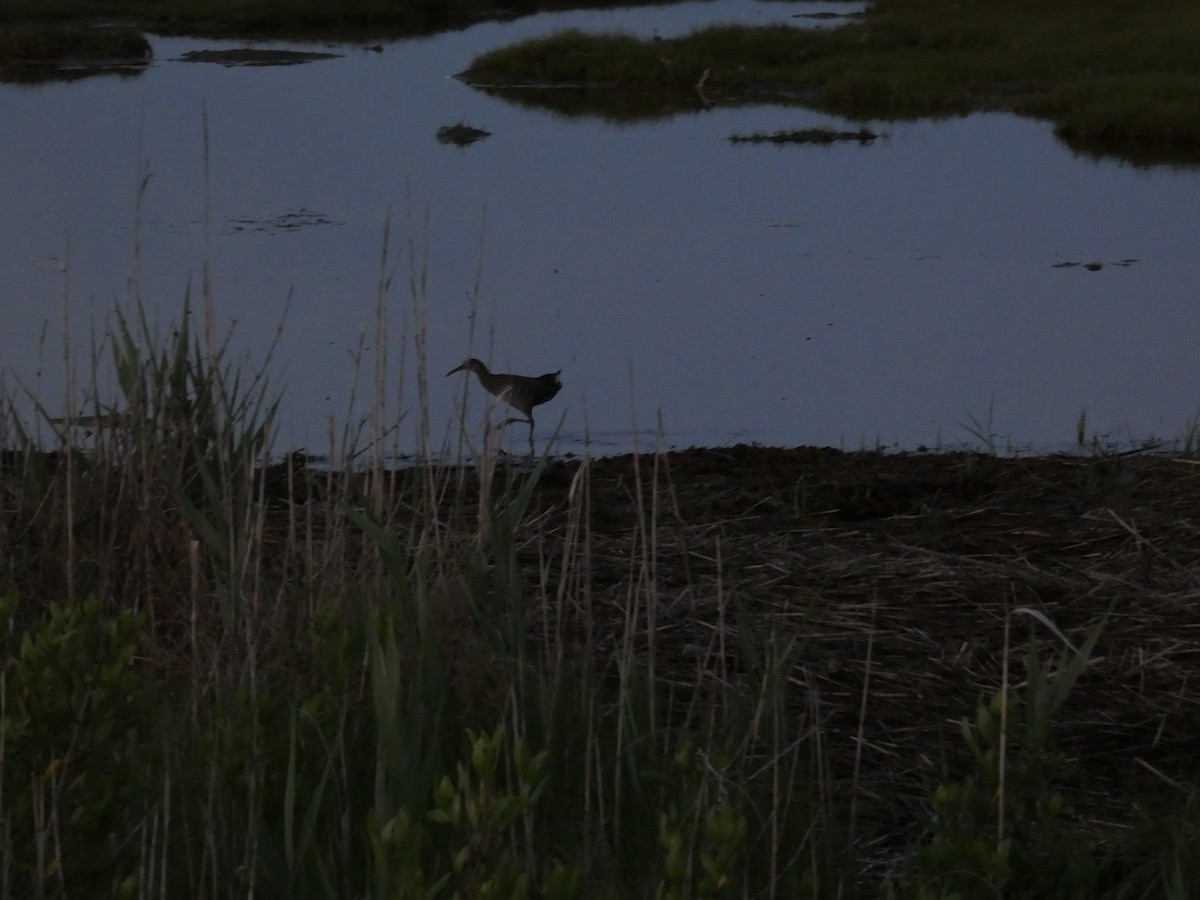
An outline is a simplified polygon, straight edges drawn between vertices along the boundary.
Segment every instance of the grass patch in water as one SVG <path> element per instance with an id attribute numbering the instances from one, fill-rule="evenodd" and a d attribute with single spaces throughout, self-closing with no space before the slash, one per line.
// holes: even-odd
<path id="1" fill-rule="evenodd" d="M 758 132 L 746 134 L 734 134 L 729 138 L 732 143 L 744 143 L 805 144 L 828 145 L 840 142 L 856 142 L 862 145 L 874 142 L 880 135 L 865 128 L 854 131 L 840 131 L 822 128 L 811 128 L 794 130 L 782 130 L 770 133 Z"/>
<path id="2" fill-rule="evenodd" d="M 1119 0 L 962 4 L 949 0 L 880 0 L 861 18 L 836 29 L 817 31 L 781 26 L 716 26 L 666 40 L 641 39 L 622 34 L 589 35 L 573 30 L 520 43 L 479 56 L 460 77 L 471 83 L 517 97 L 522 86 L 570 85 L 586 88 L 592 114 L 621 115 L 620 92 L 654 93 L 660 114 L 701 108 L 708 103 L 742 103 L 759 99 L 799 103 L 859 120 L 953 115 L 984 110 L 1007 110 L 1052 120 L 1061 137 L 1080 149 L 1124 155 L 1139 161 L 1200 160 L 1200 71 L 1200 7 L 1188 0 L 1168 0 L 1136 8 Z M 705 71 L 709 73 L 701 93 L 693 88 Z M 618 106 L 615 113 L 605 106 L 607 93 Z M 547 91 L 538 100 L 553 102 Z"/>
<path id="3" fill-rule="evenodd" d="M 125 26 L 95 28 L 76 25 L 56 25 L 36 23 L 18 27 L 0 28 L 0 80 L 17 82 L 53 79 L 69 79 L 104 72 L 135 74 L 143 70 L 149 64 L 152 54 L 149 42 L 139 30 Z"/>

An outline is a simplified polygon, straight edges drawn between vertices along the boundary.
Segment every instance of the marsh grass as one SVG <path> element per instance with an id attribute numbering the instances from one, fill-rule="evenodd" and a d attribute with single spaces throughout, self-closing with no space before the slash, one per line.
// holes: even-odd
<path id="1" fill-rule="evenodd" d="M 339 39 L 398 37 L 464 27 L 487 18 L 508 17 L 546 10 L 578 8 L 576 0 L 514 0 L 498 10 L 494 4 L 471 0 L 342 0 L 334 4 L 317 0 L 275 0 L 251 3 L 244 0 L 0 0 L 0 29 L 6 25 L 19 29 L 32 24 L 59 25 L 126 22 L 160 33 Z"/>
<path id="2" fill-rule="evenodd" d="M 150 55 L 150 47 L 144 36 L 135 29 L 124 27 L 99 30 L 82 27 L 27 26 L 0 31 L 0 60 L 6 63 L 17 62 L 38 63 L 56 60 L 87 60 L 144 59 Z"/>
<path id="3" fill-rule="evenodd" d="M 1194 535 L 1182 510 L 1193 467 L 1131 458 L 1071 462 L 1066 492 L 1095 511 L 1054 524 L 1035 504 L 1049 493 L 1050 464 L 963 455 L 890 462 L 883 455 L 749 449 L 514 464 L 485 437 L 463 461 L 447 465 L 425 413 L 405 418 L 385 359 L 365 377 L 374 406 L 363 429 L 346 428 L 321 467 L 274 445 L 277 396 L 266 368 L 236 362 L 213 331 L 212 298 L 158 329 L 135 301 L 83 363 L 65 362 L 88 387 L 81 414 L 63 416 L 39 398 L 40 424 L 20 420 L 6 398 L 0 430 L 3 669 L 0 675 L 0 896 L 289 897 L 707 897 L 994 896 L 993 877 L 1015 884 L 1047 870 L 1063 876 L 1036 896 L 1182 896 L 1197 874 L 1189 647 L 1176 639 L 1197 591 Z M 383 335 L 424 365 L 422 223 L 410 217 L 401 241 L 385 236 L 378 296 L 380 330 L 394 283 L 408 283 L 415 334 Z M 385 466 L 387 441 L 403 421 L 418 425 L 429 453 L 407 469 Z M 1011 640 L 1017 600 L 1039 631 Z"/>
<path id="4" fill-rule="evenodd" d="M 478 56 L 461 76 L 464 80 L 516 100 L 551 105 L 573 113 L 642 117 L 703 108 L 711 103 L 795 102 L 856 119 L 889 119 L 957 115 L 977 111 L 1004 110 L 1051 120 L 1060 136 L 1080 149 L 1128 156 L 1138 161 L 1195 161 L 1200 144 L 1200 127 L 1193 112 L 1200 103 L 1200 10 L 1187 0 L 1170 0 L 1133 13 L 1120 0 L 961 5 L 950 0 L 883 0 L 869 5 L 864 16 L 834 29 L 818 31 L 787 27 L 713 26 L 667 40 L 643 40 L 624 34 L 589 35 L 574 30 L 526 41 Z M 655 102 L 633 103 L 626 94 L 653 94 Z M 537 90 L 548 85 L 579 87 L 576 92 Z M 705 72 L 702 92 L 693 88 Z"/>
<path id="5" fill-rule="evenodd" d="M 1119 155 L 1139 163 L 1195 162 L 1200 152 L 1200 126 L 1194 113 L 1200 102 L 1200 13 L 1190 0 L 1165 0 L 1134 10 L 1121 0 L 959 4 L 951 0 L 880 0 L 838 28 L 817 31 L 786 27 L 715 26 L 667 40 L 641 40 L 625 34 L 589 35 L 573 30 L 480 55 L 461 76 L 467 81 L 515 101 L 569 113 L 639 120 L 721 104 L 756 102 L 799 103 L 858 120 L 960 115 L 977 111 L 1003 110 L 1050 120 L 1062 138 L 1082 152 Z M 469 0 L 431 3 L 420 0 L 356 0 L 334 4 L 295 0 L 252 4 L 237 0 L 105 0 L 8 0 L 0 5 L 0 66 L 6 79 L 47 77 L 22 63 L 35 59 L 145 57 L 145 40 L 131 28 L 85 28 L 77 23 L 113 19 L 160 32 L 354 40 L 425 33 L 468 25 L 481 19 L 576 7 L 574 0 L 521 0 L 498 9 Z M 81 77 L 91 70 L 72 66 L 52 77 Z"/>
<path id="6" fill-rule="evenodd" d="M 151 45 L 139 30 L 129 27 L 96 28 L 78 25 L 61 25 L 38 23 L 7 27 L 0 24 L 0 82 L 37 84 L 48 81 L 69 81 L 100 75 L 136 76 L 148 68 L 152 55 Z"/>

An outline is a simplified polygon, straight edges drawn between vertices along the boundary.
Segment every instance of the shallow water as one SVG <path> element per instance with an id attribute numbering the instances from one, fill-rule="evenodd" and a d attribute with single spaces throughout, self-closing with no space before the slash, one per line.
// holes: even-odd
<path id="1" fill-rule="evenodd" d="M 416 332 L 423 332 L 428 363 L 428 426 L 436 446 L 455 434 L 463 376 L 442 377 L 468 354 L 528 375 L 563 368 L 564 391 L 539 413 L 539 444 L 558 426 L 561 452 L 626 450 L 637 431 L 640 446 L 747 443 L 901 447 L 990 443 L 997 449 L 1066 447 L 1086 410 L 1086 434 L 1127 441 L 1184 434 L 1200 406 L 1197 366 L 1200 176 L 1195 170 L 1145 169 L 1075 156 L 1043 124 L 1000 114 L 911 123 L 869 123 L 886 137 L 867 146 L 733 145 L 730 134 L 847 124 L 806 110 L 768 106 L 698 112 L 657 123 L 620 125 L 520 109 L 451 78 L 484 49 L 570 25 L 669 35 L 714 20 L 775 21 L 829 6 L 724 0 L 655 8 L 542 16 L 369 49 L 341 46 L 335 59 L 288 67 L 232 67 L 179 61 L 187 51 L 244 46 L 196 39 L 155 39 L 155 64 L 142 76 L 36 87 L 0 86 L 0 121 L 23 123 L 0 138 L 1 187 L 0 294 L 7 310 L 0 351 L 9 391 L 26 384 L 56 413 L 66 404 L 61 359 L 69 347 L 78 382 L 89 380 L 91 335 L 119 303 L 138 292 L 166 323 L 189 290 L 199 299 L 207 260 L 219 332 L 236 322 L 232 345 L 260 362 L 283 325 L 269 368 L 285 389 L 280 444 L 322 450 L 330 422 L 364 414 L 380 349 L 387 350 L 387 411 L 409 410 L 396 435 L 400 450 L 414 450 L 419 429 Z M 437 129 L 461 121 L 493 133 L 467 149 L 440 144 Z M 426 287 L 421 304 L 411 302 L 410 240 Z M 472 383 L 467 422 L 474 439 L 486 404 Z M 375 347 L 381 282 L 389 324 L 384 347 Z M 523 450 L 527 431 L 517 425 L 507 440 Z M 360 356 L 358 398 L 350 403 L 356 355 Z"/>

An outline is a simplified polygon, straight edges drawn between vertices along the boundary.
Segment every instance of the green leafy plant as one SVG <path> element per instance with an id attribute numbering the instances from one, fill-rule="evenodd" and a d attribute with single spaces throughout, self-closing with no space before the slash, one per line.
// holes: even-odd
<path id="1" fill-rule="evenodd" d="M 424 822 L 416 820 L 403 809 L 374 833 L 372 841 L 375 853 L 376 883 L 380 896 L 399 898 L 415 897 L 488 898 L 495 900 L 521 900 L 528 897 L 562 900 L 578 895 L 583 872 L 556 859 L 540 867 L 521 851 L 520 834 L 524 834 L 534 807 L 545 786 L 546 751 L 531 756 L 523 740 L 507 742 L 502 727 L 489 734 L 467 733 L 470 762 L 457 762 L 454 778 L 446 774 L 435 787 Z M 499 771 L 506 746 L 512 770 L 513 787 L 506 787 Z"/>
<path id="2" fill-rule="evenodd" d="M 137 885 L 139 843 L 136 836 L 151 799 L 156 746 L 145 741 L 152 721 L 147 693 L 131 666 L 139 646 L 140 616 L 130 611 L 106 620 L 95 600 L 56 603 L 21 632 L 13 626 L 16 595 L 10 592 L 0 605 L 0 617 L 9 654 L 3 668 L 3 718 L 0 724 L 6 828 L 13 878 L 31 896 L 65 892 L 67 884 L 87 884 L 95 896 L 106 891 L 118 896 Z"/>
<path id="3" fill-rule="evenodd" d="M 986 702 L 978 703 L 974 723 L 963 718 L 960 732 L 974 759 L 974 772 L 965 778 L 940 785 L 933 796 L 930 834 L 916 854 L 915 874 L 908 886 L 908 896 L 920 898 L 1056 898 L 1082 900 L 1095 896 L 1100 867 L 1087 844 L 1067 826 L 1068 803 L 1058 784 L 1069 771 L 1065 757 L 1053 747 L 1052 722 L 1084 669 L 1102 629 L 1098 626 L 1078 650 L 1067 644 L 1054 668 L 1048 667 L 1032 638 L 1026 657 L 1026 686 L 1023 696 L 1005 687 Z"/>
<path id="4" fill-rule="evenodd" d="M 730 797 L 720 773 L 711 770 L 693 742 L 685 736 L 681 741 L 674 755 L 674 777 L 667 793 L 666 808 L 659 815 L 659 840 L 665 852 L 663 876 L 655 896 L 661 900 L 681 900 L 692 897 L 734 896 L 737 892 L 736 877 L 746 838 L 747 820 L 739 807 Z M 711 772 L 716 781 L 705 776 Z"/>

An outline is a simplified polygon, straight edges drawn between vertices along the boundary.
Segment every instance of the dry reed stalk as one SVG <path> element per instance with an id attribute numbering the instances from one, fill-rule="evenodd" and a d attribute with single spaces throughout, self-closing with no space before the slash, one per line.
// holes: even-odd
<path id="1" fill-rule="evenodd" d="M 897 818 L 896 805 L 915 804 L 941 775 L 940 761 L 948 751 L 955 767 L 967 764 L 954 739 L 957 718 L 971 714 L 977 700 L 1009 685 L 1005 646 L 1019 651 L 1024 642 L 1004 638 L 1010 609 L 1019 604 L 1040 610 L 1066 634 L 1082 634 L 1115 605 L 1113 617 L 1079 689 L 1062 713 L 1064 745 L 1077 751 L 1088 775 L 1076 799 L 1081 809 L 1100 810 L 1128 774 L 1122 761 L 1132 752 L 1169 775 L 1188 763 L 1197 705 L 1186 690 L 1200 659 L 1181 636 L 1198 631 L 1191 613 L 1200 594 L 1200 545 L 1196 541 L 1200 504 L 1196 469 L 1153 458 L 1004 460 L 959 454 L 919 456 L 734 448 L 724 451 L 687 451 L 664 456 L 661 471 L 670 471 L 670 504 L 654 505 L 650 486 L 639 481 L 640 457 L 592 461 L 589 467 L 593 512 L 588 528 L 595 648 L 621 647 L 622 667 L 632 666 L 634 613 L 644 596 L 632 587 L 650 564 L 642 549 L 653 545 L 656 597 L 655 664 L 659 684 L 693 685 L 697 657 L 689 650 L 719 638 L 732 642 L 700 662 L 722 684 L 734 678 L 734 638 L 745 633 L 756 639 L 773 629 L 799 639 L 801 664 L 792 675 L 801 697 L 818 697 L 831 774 L 860 778 L 869 827 Z M 797 478 L 811 478 L 812 514 L 798 513 L 784 499 Z M 559 485 L 574 476 L 571 464 L 534 501 L 559 510 Z M 861 710 L 862 658 L 872 645 L 870 709 Z M 651 523 L 632 507 L 670 511 L 671 523 Z M 1123 512 L 1094 514 L 1117 501 Z M 632 485 L 633 504 L 625 503 L 623 485 Z"/>

